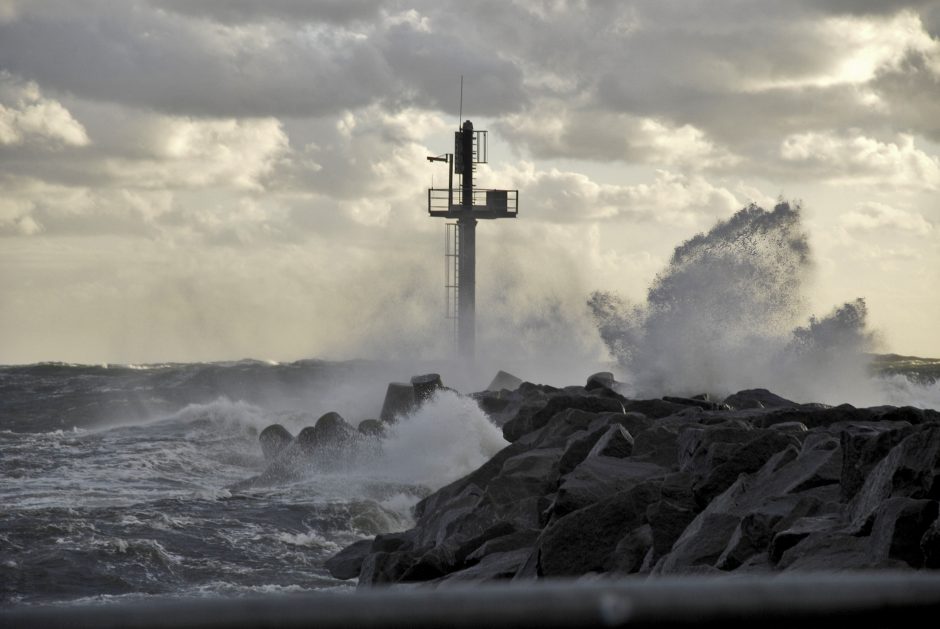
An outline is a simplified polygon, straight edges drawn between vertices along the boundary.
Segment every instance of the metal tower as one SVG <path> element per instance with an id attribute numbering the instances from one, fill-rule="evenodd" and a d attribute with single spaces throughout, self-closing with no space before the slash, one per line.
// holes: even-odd
<path id="1" fill-rule="evenodd" d="M 477 189 L 473 186 L 476 164 L 487 162 L 487 131 L 474 130 L 472 122 L 467 120 L 455 134 L 455 153 L 426 158 L 433 162 L 445 162 L 448 166 L 448 188 L 428 188 L 428 211 L 430 216 L 457 220 L 445 225 L 445 285 L 447 293 L 447 316 L 453 319 L 458 352 L 463 359 L 472 360 L 475 352 L 475 257 L 477 220 L 484 219 L 516 218 L 518 210 L 518 190 Z M 453 186 L 456 174 L 458 187 Z"/>

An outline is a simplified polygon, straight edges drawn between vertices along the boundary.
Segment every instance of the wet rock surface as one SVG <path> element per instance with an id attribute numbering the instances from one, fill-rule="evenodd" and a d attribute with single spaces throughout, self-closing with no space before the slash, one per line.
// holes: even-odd
<path id="1" fill-rule="evenodd" d="M 339 553 L 325 565 L 336 578 L 359 578 L 360 588 L 375 584 L 466 582 L 590 575 L 669 574 L 877 569 L 934 569 L 940 567 L 940 413 L 930 410 L 888 407 L 862 408 L 795 403 L 763 389 L 744 390 L 719 401 L 702 396 L 633 401 L 620 395 L 610 373 L 592 374 L 584 387 L 554 388 L 530 383 L 471 395 L 501 428 L 510 444 L 477 470 L 424 498 L 414 509 L 415 527 L 408 531 L 360 541 Z"/>

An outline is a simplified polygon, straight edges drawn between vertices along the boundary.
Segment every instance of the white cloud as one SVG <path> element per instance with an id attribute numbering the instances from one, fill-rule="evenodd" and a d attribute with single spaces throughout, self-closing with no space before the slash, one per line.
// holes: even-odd
<path id="1" fill-rule="evenodd" d="M 675 125 L 659 119 L 585 108 L 571 108 L 560 101 L 521 113 L 510 115 L 498 123 L 498 129 L 512 140 L 528 148 L 532 155 L 539 158 L 563 157 L 599 160 L 619 160 L 695 170 L 733 166 L 740 159 L 709 139 L 703 131 L 689 124 Z"/>
<path id="2" fill-rule="evenodd" d="M 40 144 L 53 148 L 65 145 L 76 146 L 87 146 L 90 141 L 85 129 L 60 102 L 44 97 L 35 83 L 22 83 L 13 79 L 9 74 L 0 72 L 0 145 Z"/>
<path id="3" fill-rule="evenodd" d="M 900 133 L 893 142 L 883 142 L 856 132 L 851 135 L 838 134 L 833 132 L 811 132 L 789 135 L 780 145 L 780 156 L 787 162 L 809 169 L 814 175 L 836 182 L 862 182 L 878 185 L 889 184 L 918 189 L 937 189 L 940 185 L 940 159 L 916 148 L 913 136 Z"/>
<path id="4" fill-rule="evenodd" d="M 861 231 L 880 231 L 886 229 L 893 229 L 920 235 L 928 235 L 934 227 L 921 214 L 902 210 L 879 202 L 868 202 L 860 205 L 857 209 L 842 215 L 841 222 L 846 228 Z"/>
<path id="5" fill-rule="evenodd" d="M 898 67 L 908 54 L 915 52 L 930 54 L 940 53 L 940 44 L 927 33 L 918 14 L 908 9 L 891 15 L 882 16 L 862 15 L 840 15 L 829 17 L 811 27 L 826 59 L 825 65 L 812 71 L 780 76 L 744 77 L 747 89 L 759 90 L 789 88 L 824 87 L 840 84 L 863 84 L 873 79 L 879 71 Z"/>
<path id="6" fill-rule="evenodd" d="M 742 206 L 735 194 L 726 188 L 713 184 L 700 175 L 691 175 L 659 170 L 651 182 L 632 185 L 599 184 L 583 173 L 563 171 L 557 169 L 539 170 L 531 163 L 525 162 L 518 167 L 510 167 L 493 173 L 497 185 L 524 190 L 524 207 L 533 208 L 526 213 L 526 219 L 559 223 L 593 221 L 626 220 L 689 227 L 701 226 L 717 217 L 726 215 Z"/>
<path id="7" fill-rule="evenodd" d="M 137 140 L 143 143 L 144 156 L 118 156 L 106 158 L 102 169 L 117 182 L 134 188 L 202 188 L 212 186 L 232 187 L 247 190 L 263 189 L 263 180 L 273 169 L 278 161 L 288 150 L 288 138 L 279 120 L 272 118 L 250 119 L 205 119 L 160 116 L 148 121 Z"/>

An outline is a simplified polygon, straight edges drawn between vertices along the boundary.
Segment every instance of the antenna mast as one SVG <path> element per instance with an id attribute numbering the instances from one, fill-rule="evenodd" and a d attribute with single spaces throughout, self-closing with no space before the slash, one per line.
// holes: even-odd
<path id="1" fill-rule="evenodd" d="M 477 163 L 487 163 L 487 131 L 475 130 L 471 121 L 465 120 L 455 133 L 454 153 L 427 157 L 428 161 L 446 163 L 448 167 L 448 189 L 429 188 L 428 193 L 428 211 L 430 216 L 456 220 L 445 225 L 445 283 L 447 299 L 447 316 L 453 320 L 458 357 L 468 362 L 473 361 L 475 353 L 475 258 L 477 221 L 516 217 L 518 212 L 518 190 L 479 189 L 474 187 L 474 176 Z M 463 79 L 461 75 L 459 115 L 462 120 Z M 454 187 L 454 174 L 458 179 L 458 185 Z"/>

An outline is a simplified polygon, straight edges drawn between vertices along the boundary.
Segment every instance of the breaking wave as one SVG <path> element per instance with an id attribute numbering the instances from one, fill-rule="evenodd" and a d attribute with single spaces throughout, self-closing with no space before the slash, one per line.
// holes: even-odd
<path id="1" fill-rule="evenodd" d="M 866 302 L 861 298 L 836 307 L 826 317 L 807 316 L 805 288 L 813 270 L 812 256 L 797 204 L 781 201 L 770 212 L 753 204 L 675 248 L 669 264 L 652 282 L 644 304 L 631 304 L 609 292 L 594 292 L 587 303 L 603 340 L 623 371 L 629 393 L 637 395 L 668 392 L 724 394 L 747 388 L 764 387 L 796 400 L 869 404 L 884 401 L 883 391 L 873 391 L 867 368 L 867 355 L 876 346 L 876 336 L 868 328 Z"/>

